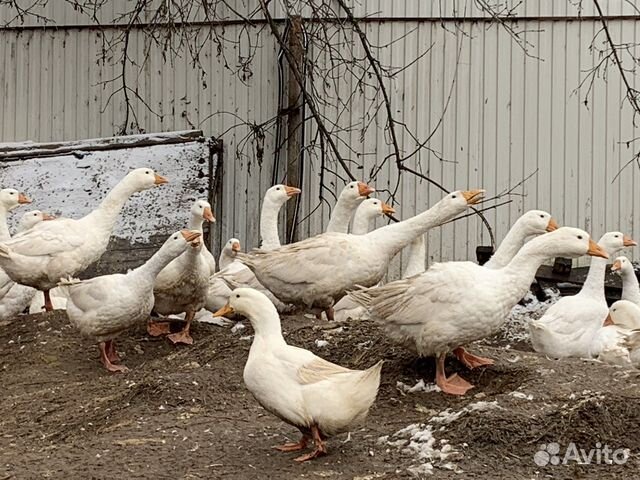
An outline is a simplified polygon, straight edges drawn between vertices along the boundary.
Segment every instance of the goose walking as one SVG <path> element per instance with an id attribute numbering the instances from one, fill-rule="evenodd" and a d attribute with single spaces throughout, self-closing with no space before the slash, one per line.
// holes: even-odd
<path id="1" fill-rule="evenodd" d="M 275 307 L 264 294 L 250 288 L 239 288 L 232 291 L 227 305 L 213 315 L 225 316 L 237 313 L 247 317 L 250 321 L 255 333 L 243 374 L 244 383 L 256 399 L 265 409 L 301 431 L 302 437 L 299 442 L 287 444 L 275 448 L 283 452 L 293 452 L 305 449 L 311 440 L 314 444 L 314 450 L 295 459 L 300 463 L 327 453 L 325 441 L 328 437 L 347 431 L 364 421 L 370 408 L 374 402 L 379 388 L 382 360 L 367 370 L 352 370 L 329 362 L 304 349 L 287 344 L 283 337 L 279 315 Z"/>
<path id="2" fill-rule="evenodd" d="M 197 247 L 200 243 L 201 232 L 184 230 L 172 234 L 152 257 L 143 265 L 125 274 L 115 274 L 100 276 L 88 280 L 66 279 L 59 284 L 68 298 L 67 313 L 71 322 L 82 334 L 98 343 L 101 362 L 109 372 L 127 372 L 128 368 L 120 363 L 113 340 L 128 329 L 139 323 L 146 322 L 154 305 L 154 283 L 157 276 L 169 263 L 188 249 Z"/>
<path id="3" fill-rule="evenodd" d="M 493 364 L 492 360 L 476 356 L 466 351 L 463 347 L 471 342 L 490 336 L 498 330 L 515 304 L 526 294 L 538 268 L 544 261 L 557 256 L 576 257 L 587 254 L 607 258 L 606 252 L 591 240 L 585 231 L 565 227 L 535 238 L 523 246 L 506 267 L 499 269 L 489 269 L 471 262 L 451 262 L 435 264 L 422 274 L 376 287 L 350 292 L 353 298 L 368 309 L 373 319 L 381 323 L 391 338 L 405 344 L 422 356 L 435 356 L 437 360 L 436 382 L 443 392 L 456 395 L 464 395 L 473 386 L 456 374 L 450 377 L 445 375 L 445 360 L 448 352 L 453 351 L 460 361 L 469 368 Z"/>

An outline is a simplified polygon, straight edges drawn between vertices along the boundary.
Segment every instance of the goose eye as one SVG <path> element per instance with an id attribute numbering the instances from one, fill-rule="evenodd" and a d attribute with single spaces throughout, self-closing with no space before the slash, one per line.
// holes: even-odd
<path id="1" fill-rule="evenodd" d="M 541 213 L 540 218 L 544 218 L 544 215 L 542 214 Z"/>
<path id="2" fill-rule="evenodd" d="M 275 189 L 279 191 L 280 189 L 280 187 L 278 187 Z"/>
<path id="3" fill-rule="evenodd" d="M 583 239 L 583 236 L 579 235 L 576 237 L 581 240 Z"/>
<path id="4" fill-rule="evenodd" d="M 15 195 L 15 192 L 10 192 L 10 195 Z"/>
<path id="5" fill-rule="evenodd" d="M 454 196 L 453 194 L 451 198 L 456 198 L 458 197 L 454 194 Z"/>
<path id="6" fill-rule="evenodd" d="M 145 174 L 149 175 L 150 173 L 150 171 L 146 171 Z"/>
<path id="7" fill-rule="evenodd" d="M 619 238 L 619 235 L 616 235 L 613 237 L 618 238 Z"/>
<path id="8" fill-rule="evenodd" d="M 236 298 L 240 298 L 240 295 L 238 294 L 236 294 Z"/>

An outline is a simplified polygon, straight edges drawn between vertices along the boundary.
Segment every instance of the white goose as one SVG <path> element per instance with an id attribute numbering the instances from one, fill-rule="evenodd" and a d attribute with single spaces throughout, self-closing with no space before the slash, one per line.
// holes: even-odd
<path id="1" fill-rule="evenodd" d="M 209 202 L 203 199 L 200 199 L 195 201 L 190 210 L 191 215 L 187 229 L 193 231 L 198 231 L 203 233 L 203 223 L 206 221 L 212 223 L 216 221 Z M 201 249 L 201 254 L 209 268 L 209 275 L 213 275 L 216 270 L 216 260 L 203 242 Z"/>
<path id="2" fill-rule="evenodd" d="M 524 214 L 514 223 L 494 254 L 484 266 L 491 269 L 496 269 L 504 267 L 512 260 L 515 255 L 522 247 L 528 237 L 542 234 L 556 230 L 559 226 L 549 213 L 539 210 L 530 210 Z"/>
<path id="3" fill-rule="evenodd" d="M 354 215 L 351 233 L 355 235 L 362 235 L 368 233 L 371 229 L 371 222 L 377 218 L 384 215 L 391 215 L 396 212 L 392 207 L 378 199 L 374 198 L 370 198 L 363 201 L 357 209 Z M 335 321 L 344 321 L 348 319 L 361 319 L 363 314 L 366 313 L 365 309 L 347 296 L 345 296 L 337 302 L 333 309 L 333 317 Z"/>
<path id="4" fill-rule="evenodd" d="M 529 323 L 531 342 L 535 350 L 548 356 L 557 358 L 568 357 L 589 357 L 589 346 L 594 334 L 602 325 L 608 314 L 608 307 L 605 296 L 604 279 L 608 260 L 601 258 L 592 258 L 590 267 L 587 277 L 579 293 L 573 296 L 564 297 L 550 307 L 540 319 Z M 619 232 L 609 232 L 601 237 L 598 244 L 609 256 L 613 256 L 622 248 L 636 245 L 636 242 Z"/>
<path id="5" fill-rule="evenodd" d="M 429 210 L 404 221 L 385 226 L 363 235 L 353 235 L 341 233 L 326 233 L 268 252 L 257 251 L 250 254 L 238 253 L 238 258 L 253 270 L 258 280 L 282 302 L 318 311 L 328 309 L 356 285 L 371 286 L 381 281 L 392 258 L 415 238 L 436 226 L 441 225 L 466 209 L 468 205 L 477 203 L 482 197 L 482 190 L 463 192 L 458 191 L 449 194 Z"/>
<path id="6" fill-rule="evenodd" d="M 262 240 L 260 247 L 263 250 L 272 250 L 281 247 L 278 226 L 278 218 L 281 207 L 292 197 L 301 193 L 301 189 L 285 185 L 279 184 L 271 187 L 266 191 L 262 204 L 260 222 L 260 236 Z"/>
<path id="7" fill-rule="evenodd" d="M 145 190 L 167 182 L 165 178 L 158 175 L 148 168 L 140 168 L 130 172 L 111 191 L 94 211 L 79 220 L 65 218 L 50 222 L 42 222 L 26 232 L 17 235 L 12 239 L 0 243 L 0 265 L 13 281 L 39 289 L 44 292 L 46 310 L 52 310 L 49 292 L 62 278 L 72 276 L 83 271 L 102 256 L 105 251 L 121 210 L 128 199 L 133 193 Z"/>
<path id="8" fill-rule="evenodd" d="M 622 277 L 622 290 L 621 299 L 630 301 L 639 306 L 640 306 L 640 288 L 638 280 L 635 273 L 635 270 L 630 260 L 623 256 L 616 258 L 611 268 L 611 271 L 616 273 Z"/>
<path id="9" fill-rule="evenodd" d="M 219 262 L 220 270 L 226 269 L 229 266 L 236 260 L 236 253 L 241 251 L 241 246 L 240 241 L 236 238 L 231 238 L 226 242 L 221 251 L 219 258 Z M 243 265 L 238 262 L 236 262 L 240 268 Z"/>
<path id="10" fill-rule="evenodd" d="M 112 372 L 125 372 L 129 370 L 123 365 L 113 364 L 119 361 L 114 343 L 115 338 L 130 327 L 147 320 L 154 305 L 154 281 L 163 268 L 195 243 L 200 243 L 201 232 L 184 230 L 171 235 L 157 252 L 143 265 L 125 274 L 105 275 L 82 281 L 74 279 L 63 280 L 60 284 L 68 298 L 67 313 L 70 320 L 80 332 L 98 343 L 102 362 L 106 369 Z"/>
<path id="11" fill-rule="evenodd" d="M 8 212 L 23 204 L 31 203 L 31 200 L 23 194 L 12 188 L 8 188 L 0 190 L 0 241 L 5 241 L 11 238 L 7 221 L 7 216 Z M 14 283 L 8 275 L 0 268 L 0 299 L 10 290 Z"/>
<path id="12" fill-rule="evenodd" d="M 154 285 L 155 304 L 154 309 L 159 315 L 185 314 L 185 324 L 179 332 L 168 335 L 169 340 L 175 343 L 193 344 L 193 339 L 190 334 L 190 327 L 196 313 L 205 306 L 210 277 L 215 273 L 215 260 L 211 254 L 204 245 L 204 240 L 200 238 L 192 241 L 190 248 L 173 260 L 157 275 Z M 204 220 L 214 221 L 209 203 L 203 200 L 197 200 L 191 208 L 191 217 L 188 230 L 198 232 L 202 235 L 202 225 Z M 169 322 L 148 322 L 147 331 L 153 336 L 169 333 Z"/>
<path id="13" fill-rule="evenodd" d="M 347 184 L 343 189 L 333 210 L 325 232 L 332 232 L 347 233 L 351 219 L 356 209 L 367 196 L 375 192 L 375 189 L 362 182 L 358 182 L 354 181 Z"/>
<path id="14" fill-rule="evenodd" d="M 590 239 L 588 234 L 582 230 L 565 227 L 538 237 L 525 244 L 506 267 L 499 269 L 488 269 L 471 262 L 451 262 L 434 264 L 424 274 L 393 282 L 383 286 L 351 292 L 351 296 L 368 309 L 372 317 L 383 325 L 391 338 L 406 344 L 421 356 L 433 356 L 437 358 L 436 383 L 445 393 L 463 395 L 472 385 L 456 375 L 447 378 L 445 374 L 445 359 L 448 352 L 453 351 L 461 362 L 470 368 L 493 364 L 491 360 L 472 355 L 462 347 L 468 343 L 490 336 L 500 328 L 512 308 L 527 292 L 538 268 L 544 261 L 557 256 L 577 257 L 586 254 L 607 257 L 606 253 Z"/>
<path id="15" fill-rule="evenodd" d="M 424 272 L 426 268 L 425 264 L 426 262 L 426 243 L 424 235 L 421 235 L 412 241 L 406 249 L 408 256 L 407 264 L 402 276 L 402 278 L 407 278 Z"/>
<path id="16" fill-rule="evenodd" d="M 34 288 L 18 284 L 13 282 L 7 276 L 10 286 L 6 293 L 0 300 L 0 319 L 3 320 L 11 319 L 22 312 L 29 306 L 37 292 Z M 34 210 L 26 213 L 22 216 L 16 232 L 26 231 L 42 221 L 47 221 L 56 218 L 38 210 Z"/>
<path id="17" fill-rule="evenodd" d="M 640 358 L 640 316 L 640 307 L 626 299 L 614 303 L 611 307 L 603 326 L 596 331 L 589 345 L 589 355 L 606 363 L 618 365 L 633 365 L 638 366 Z"/>
<path id="18" fill-rule="evenodd" d="M 249 318 L 255 333 L 243 375 L 246 386 L 256 399 L 265 409 L 301 431 L 302 437 L 298 443 L 284 445 L 276 448 L 284 453 L 305 449 L 311 439 L 315 445 L 314 451 L 295 459 L 300 462 L 326 454 L 325 438 L 348 430 L 364 421 L 371 406 L 375 400 L 379 386 L 382 361 L 366 370 L 352 370 L 329 362 L 304 349 L 288 345 L 283 337 L 279 315 L 276 309 L 266 296 L 252 289 L 240 288 L 233 291 L 226 306 L 213 315 L 222 316 L 237 313 Z"/>

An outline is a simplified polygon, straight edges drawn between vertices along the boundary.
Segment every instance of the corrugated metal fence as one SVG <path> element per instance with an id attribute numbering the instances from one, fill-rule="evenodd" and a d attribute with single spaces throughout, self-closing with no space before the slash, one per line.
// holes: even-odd
<path id="1" fill-rule="evenodd" d="M 508 21 L 529 44 L 527 56 L 505 29 L 489 22 L 473 1 L 429 2 L 415 0 L 404 2 L 369 1 L 356 4 L 356 16 L 371 15 L 362 25 L 373 45 L 391 45 L 375 50 L 383 65 L 412 65 L 388 82 L 395 116 L 422 140 L 440 123 L 428 145 L 444 160 L 424 149 L 408 163 L 449 188 L 484 187 L 491 195 L 509 190 L 534 171 L 538 173 L 514 191 L 513 203 L 487 214 L 499 240 L 522 211 L 535 207 L 551 211 L 561 223 L 586 228 L 595 236 L 616 228 L 640 238 L 639 168 L 632 166 L 613 179 L 635 151 L 626 142 L 635 137 L 632 111 L 624 101 L 625 91 L 617 71 L 609 70 L 606 81 L 596 77 L 592 90 L 575 91 L 601 57 L 589 46 L 601 26 L 590 1 L 578 12 L 572 2 L 527 1 L 518 5 L 516 17 Z M 192 68 L 187 57 L 166 61 L 153 49 L 139 77 L 133 75 L 137 92 L 158 116 L 148 110 L 140 99 L 135 101 L 139 124 L 148 132 L 201 128 L 207 135 L 222 136 L 225 144 L 224 217 L 220 219 L 227 234 L 239 237 L 250 247 L 258 244 L 258 200 L 273 180 L 274 131 L 266 131 L 263 162 L 257 162 L 255 141 L 247 139 L 248 125 L 235 126 L 240 118 L 260 124 L 277 114 L 278 93 L 277 52 L 275 41 L 258 19 L 253 38 L 259 43 L 249 76 L 244 83 L 224 68 L 212 41 L 200 53 L 207 77 Z M 118 75 L 118 66 L 97 62 L 102 48 L 102 34 L 81 15 L 61 3 L 51 3 L 46 14 L 57 21 L 56 26 L 0 29 L 0 141 L 65 140 L 113 135 L 122 124 L 125 112 L 121 94 L 109 99 L 119 86 L 116 82 L 102 83 Z M 475 246 L 488 243 L 488 236 L 476 218 L 443 227 L 429 234 L 428 260 L 473 258 Z M 342 149 L 364 181 L 391 150 L 383 132 L 385 116 L 382 111 L 370 119 L 375 126 L 363 134 L 357 130 L 336 134 L 340 145 L 349 145 L 356 153 Z M 307 155 L 303 184 L 301 236 L 320 233 L 331 209 L 319 200 L 319 158 Z M 617 43 L 640 39 L 640 22 L 631 2 L 602 1 L 611 33 Z M 410 216 L 441 198 L 440 191 L 406 174 L 401 178 L 398 209 L 400 218 Z M 342 127 L 362 120 L 371 104 L 359 96 L 347 112 L 325 109 Z M 246 36 L 239 35 L 240 24 L 224 25 L 225 36 L 242 40 L 225 46 L 228 60 L 245 55 L 249 47 Z M 375 187 L 393 189 L 397 173 L 392 161 L 376 177 Z M 144 59 L 145 39 L 141 30 L 134 30 L 129 40 L 132 58 Z M 347 78 L 330 95 L 346 99 L 358 86 Z M 404 130 L 399 128 L 400 149 L 409 153 L 417 142 Z M 109 2 L 111 10 L 103 12 L 102 23 L 109 23 L 123 7 L 119 2 Z M 338 192 L 343 181 L 330 174 L 326 177 L 330 191 Z M 276 178 L 283 178 L 283 163 L 277 167 Z M 8 19 L 8 11 L 0 9 L 0 18 Z M 432 44 L 430 52 L 413 63 Z M 315 134 L 308 128 L 307 139 Z"/>

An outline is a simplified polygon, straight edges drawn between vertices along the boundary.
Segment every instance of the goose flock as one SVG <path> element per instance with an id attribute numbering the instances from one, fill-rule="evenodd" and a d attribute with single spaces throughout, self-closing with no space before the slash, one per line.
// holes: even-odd
<path id="1" fill-rule="evenodd" d="M 640 367 L 640 289 L 631 261 L 617 254 L 621 249 L 638 245 L 622 232 L 606 232 L 596 244 L 584 230 L 559 226 L 549 213 L 538 210 L 527 211 L 514 224 L 490 260 L 482 266 L 470 261 L 449 261 L 426 266 L 424 233 L 449 221 L 483 199 L 484 190 L 454 191 L 417 216 L 374 229 L 375 219 L 396 213 L 392 207 L 372 196 L 376 190 L 363 182 L 350 182 L 342 189 L 325 232 L 292 244 L 280 245 L 278 218 L 283 205 L 302 191 L 292 186 L 276 185 L 266 190 L 260 214 L 260 248 L 244 253 L 239 238 L 230 238 L 215 258 L 203 241 L 203 224 L 215 221 L 210 203 L 200 198 L 193 203 L 184 229 L 172 234 L 149 260 L 134 270 L 82 280 L 75 278 L 103 255 L 125 203 L 133 194 L 163 185 L 169 181 L 148 167 L 129 172 L 90 214 L 78 219 L 55 217 L 37 210 L 25 213 L 13 237 L 7 225 L 7 214 L 20 205 L 32 203 L 26 195 L 8 187 L 0 191 L 0 319 L 11 319 L 26 311 L 64 309 L 73 327 L 98 345 L 102 365 L 110 372 L 126 372 L 115 346 L 116 339 L 133 326 L 144 324 L 151 336 L 165 336 L 175 344 L 193 344 L 190 324 L 208 310 L 215 317 L 243 317 L 249 320 L 255 332 L 243 376 L 246 386 L 265 409 L 301 431 L 301 441 L 276 447 L 284 452 L 301 451 L 313 443 L 313 450 L 295 459 L 302 462 L 325 454 L 327 437 L 350 430 L 364 420 L 378 393 L 383 363 L 382 359 L 366 370 L 352 370 L 330 362 L 308 351 L 288 344 L 282 334 L 280 313 L 325 313 L 328 321 L 368 321 L 378 323 L 385 335 L 421 356 L 436 358 L 436 385 L 446 394 L 463 395 L 474 386 L 458 374 L 446 375 L 446 358 L 450 352 L 468 369 L 492 365 L 494 361 L 469 352 L 470 343 L 492 336 L 503 326 L 512 308 L 526 295 L 540 265 L 556 257 L 593 256 L 587 279 L 578 295 L 560 298 L 541 318 L 529 323 L 532 347 L 547 356 L 588 358 L 631 367 Z M 622 299 L 608 308 L 603 283 L 609 259 L 614 259 L 611 270 L 622 277 Z M 403 279 L 383 283 L 391 260 L 403 249 L 408 260 Z M 183 315 L 183 327 L 178 333 L 169 333 L 170 316 Z"/>

